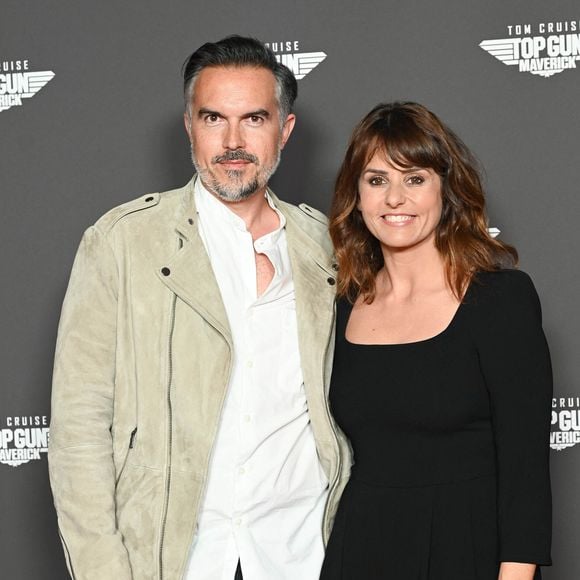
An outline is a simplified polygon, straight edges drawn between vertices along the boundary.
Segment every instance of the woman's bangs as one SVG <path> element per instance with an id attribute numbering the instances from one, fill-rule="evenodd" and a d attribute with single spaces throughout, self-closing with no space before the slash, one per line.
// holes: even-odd
<path id="1" fill-rule="evenodd" d="M 391 125 L 387 130 L 382 130 L 375 135 L 373 146 L 369 159 L 377 152 L 383 155 L 386 160 L 401 168 L 408 169 L 415 167 L 428 168 L 434 169 L 438 173 L 444 172 L 446 168 L 444 157 L 437 141 L 414 125 L 403 127 L 395 127 Z"/>

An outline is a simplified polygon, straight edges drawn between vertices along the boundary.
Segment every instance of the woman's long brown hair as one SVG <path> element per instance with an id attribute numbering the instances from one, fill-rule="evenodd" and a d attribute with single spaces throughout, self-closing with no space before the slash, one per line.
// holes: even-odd
<path id="1" fill-rule="evenodd" d="M 385 263 L 379 242 L 368 230 L 357 207 L 359 179 L 365 167 L 376 152 L 381 152 L 394 164 L 404 168 L 416 167 L 430 168 L 441 177 L 442 215 L 436 230 L 436 247 L 444 259 L 447 282 L 457 298 L 461 300 L 470 281 L 477 271 L 490 271 L 517 264 L 518 256 L 515 248 L 492 238 L 488 232 L 485 197 L 475 157 L 458 137 L 424 106 L 409 101 L 377 105 L 355 128 L 337 178 L 331 210 L 329 227 L 339 266 L 337 294 L 353 302 L 361 295 L 368 304 L 374 300 L 376 275 Z"/>

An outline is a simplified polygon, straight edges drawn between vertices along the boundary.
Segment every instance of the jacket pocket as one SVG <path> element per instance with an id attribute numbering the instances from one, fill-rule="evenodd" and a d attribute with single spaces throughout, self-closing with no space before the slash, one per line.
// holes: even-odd
<path id="1" fill-rule="evenodd" d="M 135 442 L 137 433 L 137 427 L 135 427 L 130 434 L 125 456 L 122 465 L 117 474 L 116 481 L 116 485 L 118 486 L 128 461 L 130 455 L 135 446 Z"/>

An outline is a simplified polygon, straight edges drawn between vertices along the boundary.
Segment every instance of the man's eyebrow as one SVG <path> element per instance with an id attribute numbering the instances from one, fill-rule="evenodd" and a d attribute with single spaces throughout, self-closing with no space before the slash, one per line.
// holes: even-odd
<path id="1" fill-rule="evenodd" d="M 215 115 L 222 118 L 222 114 L 216 111 L 212 110 L 203 107 L 199 109 L 197 116 L 201 117 L 205 115 Z"/>
<path id="2" fill-rule="evenodd" d="M 260 116 L 266 118 L 272 117 L 271 116 L 270 112 L 265 109 L 260 109 L 248 112 L 243 115 L 243 118 L 248 118 L 254 116 Z M 221 118 L 223 117 L 223 113 L 203 107 L 198 110 L 197 116 L 202 117 L 208 115 L 214 115 Z"/>
<path id="3" fill-rule="evenodd" d="M 261 116 L 266 118 L 270 117 L 270 113 L 267 110 L 263 109 L 258 109 L 258 110 L 250 112 L 243 116 L 246 118 L 254 116 Z"/>

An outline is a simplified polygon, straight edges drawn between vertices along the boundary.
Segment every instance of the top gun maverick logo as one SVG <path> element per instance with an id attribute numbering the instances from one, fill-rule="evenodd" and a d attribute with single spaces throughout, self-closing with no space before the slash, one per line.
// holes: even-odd
<path id="1" fill-rule="evenodd" d="M 29 60 L 0 60 L 0 112 L 7 110 L 14 106 L 22 106 L 24 98 L 31 98 L 51 80 L 56 75 L 51 71 L 29 71 Z"/>
<path id="2" fill-rule="evenodd" d="M 551 422 L 550 445 L 552 449 L 559 451 L 573 447 L 580 443 L 580 396 L 567 396 L 563 397 L 553 398 L 552 403 Z"/>
<path id="3" fill-rule="evenodd" d="M 568 69 L 577 69 L 577 63 L 580 59 L 580 20 L 540 23 L 536 25 L 526 24 L 508 25 L 507 30 L 508 38 L 482 41 L 479 46 L 493 56 L 507 65 L 517 66 L 519 71 L 547 77 Z"/>
<path id="4" fill-rule="evenodd" d="M 16 467 L 34 460 L 41 460 L 41 454 L 46 454 L 48 450 L 49 434 L 48 417 L 43 415 L 29 416 L 9 416 L 5 418 L 4 427 L 0 429 L 0 463 Z"/>
<path id="5" fill-rule="evenodd" d="M 287 41 L 267 42 L 264 44 L 273 51 L 278 61 L 288 67 L 294 74 L 297 80 L 301 80 L 325 59 L 327 55 L 323 52 L 299 52 L 299 41 Z"/>

